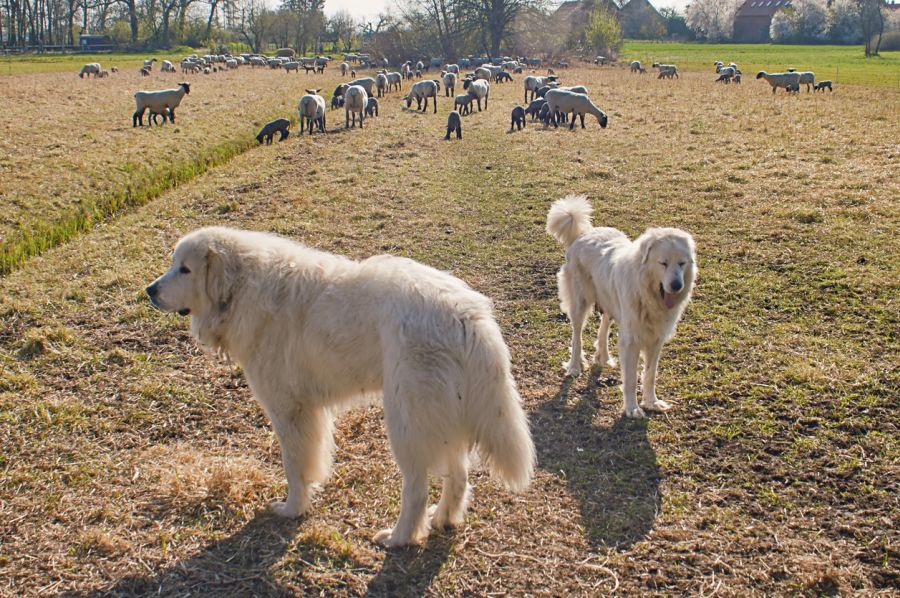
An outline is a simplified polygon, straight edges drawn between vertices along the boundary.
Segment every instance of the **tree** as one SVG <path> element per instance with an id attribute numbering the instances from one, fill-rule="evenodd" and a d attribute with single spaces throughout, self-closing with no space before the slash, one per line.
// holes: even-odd
<path id="1" fill-rule="evenodd" d="M 622 31 L 618 19 L 609 11 L 604 8 L 597 8 L 592 12 L 590 21 L 585 33 L 593 55 L 601 55 L 609 57 L 616 57 L 622 45 Z"/>
<path id="2" fill-rule="evenodd" d="M 842 44 L 857 44 L 863 42 L 863 36 L 859 8 L 857 0 L 834 0 L 830 6 L 829 15 L 829 35 L 832 41 Z"/>
<path id="3" fill-rule="evenodd" d="M 342 9 L 337 11 L 328 21 L 328 25 L 336 44 L 342 44 L 344 51 L 348 52 L 352 49 L 354 35 L 356 28 L 354 20 L 350 12 Z"/>
<path id="4" fill-rule="evenodd" d="M 771 20 L 769 35 L 773 42 L 780 43 L 787 43 L 793 41 L 796 35 L 794 12 L 792 8 L 780 8 L 773 16 Z"/>
<path id="5" fill-rule="evenodd" d="M 733 32 L 734 18 L 742 0 L 695 0 L 686 8 L 686 15 L 687 23 L 699 38 L 714 42 L 730 39 Z"/>
<path id="6" fill-rule="evenodd" d="M 685 16 L 680 13 L 674 8 L 666 7 L 659 11 L 665 22 L 666 32 L 667 37 L 671 38 L 694 39 L 693 31 L 688 26 Z"/>
<path id="7" fill-rule="evenodd" d="M 544 5 L 544 0 L 460 0 L 464 11 L 480 31 L 485 48 L 489 55 L 493 57 L 499 56 L 501 44 L 509 31 L 511 24 L 524 8 L 538 8 Z"/>
<path id="8" fill-rule="evenodd" d="M 861 27 L 864 39 L 865 47 L 865 56 L 870 57 L 879 54 L 879 50 L 882 36 L 884 31 L 884 18 L 883 11 L 884 0 L 856 0 L 860 10 Z"/>

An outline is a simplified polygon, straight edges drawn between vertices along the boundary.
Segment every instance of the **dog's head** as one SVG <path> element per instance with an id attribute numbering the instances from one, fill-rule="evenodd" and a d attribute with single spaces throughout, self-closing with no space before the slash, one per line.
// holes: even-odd
<path id="1" fill-rule="evenodd" d="M 651 291 L 669 310 L 685 303 L 690 297 L 697 272 L 695 245 L 692 236 L 683 230 L 672 228 L 653 228 L 648 230 L 637 240 L 641 253 L 641 261 L 646 283 L 649 285 Z"/>
<path id="2" fill-rule="evenodd" d="M 177 313 L 183 316 L 191 315 L 195 320 L 202 320 L 226 310 L 230 300 L 238 270 L 232 257 L 233 253 L 228 246 L 225 229 L 205 228 L 189 234 L 181 239 L 175 248 L 172 264 L 168 271 L 146 288 L 146 292 L 152 304 L 163 311 Z"/>

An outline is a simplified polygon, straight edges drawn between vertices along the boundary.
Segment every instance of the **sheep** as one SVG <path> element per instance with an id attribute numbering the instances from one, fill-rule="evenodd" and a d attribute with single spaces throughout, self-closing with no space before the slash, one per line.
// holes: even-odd
<path id="1" fill-rule="evenodd" d="M 150 71 L 147 67 L 142 67 L 139 71 L 140 75 L 143 76 L 150 76 Z"/>
<path id="2" fill-rule="evenodd" d="M 741 82 L 741 78 L 742 76 L 740 72 L 737 72 L 732 79 L 732 82 L 736 84 L 740 84 Z"/>
<path id="3" fill-rule="evenodd" d="M 551 89 L 558 88 L 558 84 L 553 83 L 552 84 L 543 86 L 536 90 L 535 93 L 539 98 L 545 97 L 546 93 Z"/>
<path id="4" fill-rule="evenodd" d="M 639 74 L 642 70 L 642 66 L 640 62 L 641 61 L 635 60 L 630 63 L 630 72 L 633 73 L 638 72 Z"/>
<path id="5" fill-rule="evenodd" d="M 460 66 L 457 64 L 450 64 L 446 66 L 447 73 L 448 72 L 453 73 L 457 75 L 458 77 L 460 70 Z"/>
<path id="6" fill-rule="evenodd" d="M 148 70 L 148 72 L 152 70 L 152 64 L 157 61 L 156 57 L 151 59 L 146 59 L 143 63 L 143 68 Z"/>
<path id="7" fill-rule="evenodd" d="M 424 63 L 420 60 L 416 63 L 415 67 L 417 74 L 425 69 L 425 67 Z"/>
<path id="8" fill-rule="evenodd" d="M 272 144 L 275 133 L 280 133 L 279 142 L 285 140 L 289 135 L 290 120 L 282 118 L 270 122 L 263 126 L 256 138 L 259 144 L 266 143 L 266 145 Z"/>
<path id="9" fill-rule="evenodd" d="M 113 73 L 118 73 L 119 71 L 118 67 L 114 66 L 112 66 L 110 70 Z"/>
<path id="10" fill-rule="evenodd" d="M 351 69 L 350 72 L 350 76 L 354 78 L 355 78 L 357 74 L 355 69 Z"/>
<path id="11" fill-rule="evenodd" d="M 91 73 L 96 77 L 100 75 L 101 69 L 101 65 L 98 63 L 87 63 L 83 65 L 78 77 L 83 79 L 86 74 L 90 78 Z"/>
<path id="12" fill-rule="evenodd" d="M 332 110 L 341 107 L 343 107 L 344 103 L 344 99 L 342 95 L 340 96 L 333 96 L 331 99 L 331 106 Z"/>
<path id="13" fill-rule="evenodd" d="M 507 81 L 511 82 L 514 80 L 509 73 L 505 71 L 502 71 L 494 77 L 495 83 L 499 83 Z"/>
<path id="14" fill-rule="evenodd" d="M 560 120 L 565 123 L 568 122 L 568 115 L 558 112 L 551 112 L 548 104 L 547 106 L 546 102 L 539 108 L 538 116 L 539 120 L 546 126 L 555 119 Z"/>
<path id="15" fill-rule="evenodd" d="M 350 114 L 353 113 L 353 126 L 356 127 L 356 114 L 359 113 L 359 127 L 363 128 L 363 123 L 365 108 L 368 102 L 368 94 L 366 90 L 363 86 L 354 84 L 349 86 L 344 93 L 344 103 L 346 119 L 346 128 L 350 128 Z"/>
<path id="16" fill-rule="evenodd" d="M 532 95 L 532 100 L 535 99 L 535 92 L 541 87 L 550 82 L 556 82 L 558 78 L 554 75 L 543 77 L 531 76 L 531 75 L 524 78 L 523 82 L 525 93 L 525 103 L 529 102 L 528 95 L 530 91 Z"/>
<path id="17" fill-rule="evenodd" d="M 809 71 L 805 72 L 799 72 L 799 84 L 801 85 L 806 84 L 808 94 L 811 90 L 811 89 L 815 84 L 815 76 L 814 72 Z"/>
<path id="18" fill-rule="evenodd" d="M 488 106 L 488 100 L 490 87 L 488 82 L 481 79 L 464 81 L 464 87 L 468 92 L 477 102 L 479 110 L 481 112 L 481 99 L 485 99 L 485 104 L 484 109 L 486 110 Z"/>
<path id="19" fill-rule="evenodd" d="M 163 60 L 161 63 L 161 72 L 168 72 L 175 73 L 176 71 L 174 66 L 172 62 L 168 60 Z"/>
<path id="20" fill-rule="evenodd" d="M 458 74 L 451 72 L 444 72 L 442 77 L 443 79 L 445 90 L 445 96 L 448 97 L 455 95 L 455 88 L 457 81 Z"/>
<path id="21" fill-rule="evenodd" d="M 717 82 L 721 81 L 728 84 L 734 77 L 737 74 L 735 69 L 731 67 L 724 67 L 718 70 L 719 77 L 714 81 Z"/>
<path id="22" fill-rule="evenodd" d="M 561 89 L 555 89 L 549 91 L 546 96 L 547 104 L 552 114 L 558 111 L 564 114 L 573 113 L 572 121 L 570 126 L 570 130 L 574 128 L 576 114 L 581 117 L 581 126 L 585 129 L 584 120 L 584 114 L 588 113 L 594 115 L 602 128 L 606 128 L 608 123 L 608 116 L 594 104 L 587 95 Z M 558 125 L 554 117 L 554 126 Z M 547 125 L 545 122 L 545 129 Z"/>
<path id="23" fill-rule="evenodd" d="M 460 113 L 454 110 L 449 113 L 448 118 L 446 134 L 444 139 L 449 141 L 451 137 L 451 133 L 455 131 L 457 139 L 462 139 L 462 135 L 461 118 Z"/>
<path id="24" fill-rule="evenodd" d="M 454 111 L 461 107 L 460 114 L 471 114 L 471 105 L 473 97 L 467 93 L 465 94 L 456 95 L 454 99 Z"/>
<path id="25" fill-rule="evenodd" d="M 559 89 L 562 89 L 574 92 L 574 93 L 578 93 L 587 95 L 588 91 L 586 87 L 582 85 L 578 85 L 580 86 L 575 86 L 559 87 Z"/>
<path id="26" fill-rule="evenodd" d="M 99 74 L 98 75 L 99 78 L 104 78 L 109 76 L 109 71 L 105 70 L 101 70 Z"/>
<path id="27" fill-rule="evenodd" d="M 165 124 L 170 115 L 168 109 L 164 108 L 162 112 L 157 112 L 152 109 L 148 110 L 148 126 L 159 125 L 158 117 L 162 117 L 162 124 Z"/>
<path id="28" fill-rule="evenodd" d="M 289 61 L 282 64 L 282 67 L 286 73 L 293 71 L 299 74 L 300 62 L 296 61 Z"/>
<path id="29" fill-rule="evenodd" d="M 532 101 L 525 110 L 525 114 L 530 114 L 532 117 L 532 122 L 539 116 L 540 110 L 546 103 L 546 99 L 542 98 L 539 98 Z"/>
<path id="30" fill-rule="evenodd" d="M 378 100 L 374 97 L 368 97 L 367 104 L 365 110 L 366 116 L 371 117 L 377 117 L 379 110 L 379 104 Z"/>
<path id="31" fill-rule="evenodd" d="M 652 67 L 659 69 L 658 79 L 667 78 L 679 78 L 677 71 L 677 66 L 657 63 L 653 63 Z"/>
<path id="32" fill-rule="evenodd" d="M 411 106 L 412 100 L 415 99 L 417 103 L 417 108 L 427 112 L 428 98 L 433 98 L 433 113 L 436 113 L 436 109 L 438 93 L 440 88 L 440 83 L 436 80 L 424 80 L 413 85 L 409 93 L 406 98 L 406 105 L 408 109 Z M 424 98 L 424 107 L 421 105 Z"/>
<path id="33" fill-rule="evenodd" d="M 364 88 L 368 96 L 374 95 L 373 91 L 375 84 L 375 79 L 368 77 L 363 77 L 365 78 L 355 79 L 351 81 L 346 85 L 351 86 L 360 86 Z"/>
<path id="34" fill-rule="evenodd" d="M 773 96 L 779 86 L 786 90 L 789 85 L 793 86 L 795 84 L 799 85 L 800 74 L 796 72 L 778 73 L 770 74 L 764 71 L 761 71 L 757 74 L 756 79 L 765 78 L 772 88 Z"/>
<path id="35" fill-rule="evenodd" d="M 475 69 L 475 79 L 479 79 L 487 81 L 491 80 L 495 73 L 489 68 L 485 66 L 482 66 Z"/>
<path id="36" fill-rule="evenodd" d="M 823 93 L 826 88 L 831 92 L 833 92 L 832 85 L 832 81 L 828 80 L 822 80 L 814 85 L 814 91 L 819 92 L 817 91 L 822 91 Z"/>
<path id="37" fill-rule="evenodd" d="M 552 68 L 548 68 L 547 70 L 547 74 L 550 75 L 555 75 L 555 70 Z"/>
<path id="38" fill-rule="evenodd" d="M 398 91 L 402 91 L 402 74 L 398 72 L 387 72 L 386 75 L 388 83 L 388 91 L 392 91 L 395 85 Z"/>
<path id="39" fill-rule="evenodd" d="M 517 130 L 520 130 L 527 125 L 525 125 L 526 120 L 525 117 L 525 109 L 520 106 L 516 106 L 511 113 L 511 124 L 510 131 L 517 127 Z"/>
<path id="40" fill-rule="evenodd" d="M 385 94 L 388 83 L 387 76 L 383 73 L 378 73 L 375 78 L 376 84 L 375 86 L 377 90 L 377 96 L 382 98 Z"/>
<path id="41" fill-rule="evenodd" d="M 347 73 L 350 69 L 350 65 L 346 62 L 342 62 L 339 66 L 340 73 L 342 77 L 346 76 Z"/>
<path id="42" fill-rule="evenodd" d="M 401 67 L 400 71 L 403 79 L 412 79 L 412 69 L 409 62 L 405 62 Z"/>
<path id="43" fill-rule="evenodd" d="M 314 125 L 317 126 L 320 132 L 325 132 L 325 101 L 323 97 L 318 95 L 319 89 L 307 89 L 307 95 L 302 96 L 298 104 L 298 112 L 300 120 L 300 127 L 301 135 L 304 130 L 308 130 L 308 134 L 312 135 Z"/>
<path id="44" fill-rule="evenodd" d="M 173 124 L 175 120 L 175 110 L 179 105 L 184 95 L 190 93 L 190 84 L 187 82 L 181 82 L 177 88 L 158 91 L 140 91 L 135 93 L 134 96 L 136 103 L 136 110 L 133 116 L 133 128 L 139 125 L 143 126 L 143 112 L 149 108 L 153 112 L 162 113 L 167 107 L 169 111 L 169 119 Z"/>
<path id="45" fill-rule="evenodd" d="M 800 85 L 798 81 L 797 83 L 790 83 L 785 87 L 785 91 L 788 93 L 799 93 L 800 89 Z"/>

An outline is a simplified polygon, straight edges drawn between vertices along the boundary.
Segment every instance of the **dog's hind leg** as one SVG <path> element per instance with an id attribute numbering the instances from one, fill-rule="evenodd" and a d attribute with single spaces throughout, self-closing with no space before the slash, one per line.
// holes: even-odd
<path id="1" fill-rule="evenodd" d="M 271 505 L 274 512 L 278 515 L 286 517 L 296 517 L 305 513 L 309 509 L 312 493 L 311 484 L 324 482 L 329 474 L 332 462 L 333 440 L 333 423 L 331 414 L 326 409 L 296 408 L 290 413 L 274 413 L 270 414 L 282 450 L 282 458 L 289 489 L 287 500 L 283 502 L 276 502 Z"/>
<path id="2" fill-rule="evenodd" d="M 658 365 L 663 343 L 659 342 L 645 349 L 643 353 L 644 359 L 644 367 L 642 377 L 642 396 L 641 407 L 650 411 L 665 411 L 671 407 L 668 403 L 657 398 L 655 388 Z"/>
<path id="3" fill-rule="evenodd" d="M 460 451 L 449 464 L 449 473 L 443 478 L 442 493 L 439 503 L 434 507 L 431 513 L 431 526 L 435 529 L 456 526 L 463 523 L 469 495 L 469 486 L 467 481 L 468 469 L 468 459 L 465 451 Z"/>
<path id="4" fill-rule="evenodd" d="M 401 499 L 401 511 L 399 519 L 393 528 L 379 531 L 373 538 L 374 542 L 381 544 L 387 547 L 399 547 L 422 542 L 427 536 L 426 512 L 428 491 L 427 468 L 409 463 L 402 463 L 398 454 L 398 460 L 403 478 L 403 483 Z"/>
<path id="5" fill-rule="evenodd" d="M 607 313 L 603 313 L 598 332 L 598 336 L 595 346 L 594 363 L 601 367 L 616 367 L 616 361 L 610 357 L 608 344 L 611 319 Z"/>
<path id="6" fill-rule="evenodd" d="M 575 280 L 577 276 L 568 271 L 569 264 L 565 264 L 560 270 L 557 276 L 561 308 L 569 317 L 572 329 L 571 357 L 566 366 L 566 376 L 579 376 L 583 369 L 583 358 L 582 335 L 586 320 L 593 308 L 584 298 Z"/>

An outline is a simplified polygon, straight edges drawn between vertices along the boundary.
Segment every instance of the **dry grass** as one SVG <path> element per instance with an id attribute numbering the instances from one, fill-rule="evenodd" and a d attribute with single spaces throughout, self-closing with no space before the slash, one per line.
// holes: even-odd
<path id="1" fill-rule="evenodd" d="M 714 87 L 705 72 L 668 83 L 611 69 L 565 72 L 566 81 L 586 84 L 610 115 L 610 129 L 507 132 L 509 109 L 521 99 L 521 84 L 494 86 L 490 110 L 464 119 L 463 141 L 441 141 L 448 103 L 442 99 L 438 116 L 404 111 L 394 93 L 364 130 L 332 132 L 249 152 L 68 245 L 49 252 L 0 282 L 0 567 L 0 593 L 259 595 L 440 595 L 761 594 L 893 594 L 898 584 L 897 306 L 898 256 L 898 123 L 897 92 L 846 87 L 832 95 L 770 96 L 767 84 Z M 184 319 L 151 310 L 140 289 L 164 269 L 178 236 L 208 222 L 274 231 L 356 258 L 387 250 L 454 272 L 491 297 L 513 355 L 515 373 L 532 420 L 541 468 L 530 491 L 510 496 L 480 472 L 473 474 L 474 502 L 465 527 L 432 536 L 426 548 L 384 552 L 369 539 L 399 513 L 399 483 L 376 407 L 347 413 L 339 422 L 335 471 L 307 518 L 292 523 L 273 519 L 263 505 L 285 493 L 276 441 L 239 373 L 196 351 Z M 682 225 L 697 238 L 701 272 L 695 298 L 661 362 L 660 391 L 676 408 L 645 423 L 621 420 L 617 373 L 603 372 L 568 383 L 561 376 L 569 328 L 558 310 L 554 275 L 563 255 L 542 229 L 550 201 L 569 191 L 589 193 L 599 221 L 636 235 L 648 225 Z"/>

